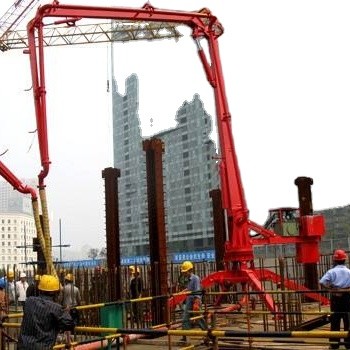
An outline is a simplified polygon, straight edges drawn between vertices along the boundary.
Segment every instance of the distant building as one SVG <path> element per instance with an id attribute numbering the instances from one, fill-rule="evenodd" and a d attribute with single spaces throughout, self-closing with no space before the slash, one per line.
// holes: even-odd
<path id="1" fill-rule="evenodd" d="M 199 96 L 195 95 L 191 102 L 184 102 L 177 112 L 176 116 L 177 126 L 152 136 L 163 140 L 165 147 L 165 152 L 163 156 L 163 168 L 165 197 L 166 227 L 168 247 L 168 253 L 187 251 L 202 251 L 206 249 L 214 249 L 212 207 L 209 191 L 219 187 L 219 181 L 217 165 L 215 158 L 216 154 L 215 144 L 209 137 L 212 127 L 211 117 L 206 113 Z M 148 214 L 147 199 L 145 154 L 142 147 L 142 137 L 138 112 L 138 79 L 136 75 L 131 75 L 126 81 L 126 90 L 125 95 L 120 95 L 114 81 L 113 94 L 113 131 L 114 167 L 120 169 L 121 173 L 119 180 L 119 214 L 122 256 L 140 256 L 149 254 Z"/>
<path id="2" fill-rule="evenodd" d="M 323 214 L 325 219 L 326 227 L 326 233 L 322 240 L 321 245 L 321 252 L 325 254 L 332 252 L 336 249 L 342 248 L 340 249 L 350 250 L 350 205 L 345 205 L 347 206 L 342 206 L 330 208 L 319 211 L 319 213 Z"/>
<path id="3" fill-rule="evenodd" d="M 0 267 L 5 268 L 9 265 L 17 265 L 17 270 L 23 270 L 27 267 L 21 264 L 27 262 L 36 261 L 36 253 L 33 252 L 32 247 L 33 237 L 36 237 L 36 230 L 34 218 L 32 212 L 31 198 L 30 195 L 25 195 L 13 189 L 11 185 L 5 181 L 0 181 L 0 188 Z M 23 181 L 29 185 L 34 185 L 34 180 Z"/>
<path id="4" fill-rule="evenodd" d="M 0 181 L 0 213 L 19 213 L 28 214 L 32 215 L 32 208 L 31 199 L 30 195 L 25 195 L 13 189 L 13 188 L 8 182 L 4 181 Z M 22 180 L 24 184 L 28 185 L 35 188 L 36 187 L 34 179 L 29 179 L 27 180 Z"/>

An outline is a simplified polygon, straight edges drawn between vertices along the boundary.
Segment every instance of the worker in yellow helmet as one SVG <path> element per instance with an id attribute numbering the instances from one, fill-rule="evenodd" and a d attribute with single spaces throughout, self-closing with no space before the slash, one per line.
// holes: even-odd
<path id="1" fill-rule="evenodd" d="M 129 289 L 130 299 L 137 299 L 142 297 L 143 286 L 143 282 L 141 277 L 140 274 L 140 270 L 138 266 L 133 266 L 132 264 L 129 268 L 130 278 Z M 138 326 L 140 326 L 142 312 L 141 311 L 141 304 L 138 302 L 132 302 L 131 306 L 131 310 L 132 322 L 136 324 Z"/>
<path id="2" fill-rule="evenodd" d="M 181 272 L 187 280 L 187 285 L 183 292 L 193 292 L 187 296 L 184 304 L 182 322 L 182 329 L 187 330 L 191 328 L 191 324 L 190 317 L 197 316 L 193 314 L 192 315 L 193 311 L 200 311 L 201 305 L 201 282 L 199 276 L 193 273 L 193 269 L 194 267 L 192 261 L 184 261 L 181 266 Z M 200 318 L 197 322 L 198 326 L 203 330 L 207 330 L 207 326 L 203 318 Z M 181 340 L 182 343 L 187 343 L 187 339 L 184 335 Z M 207 339 L 204 340 L 207 341 Z"/>
<path id="3" fill-rule="evenodd" d="M 59 301 L 62 306 L 69 311 L 76 325 L 79 323 L 79 313 L 75 306 L 81 306 L 81 296 L 80 291 L 78 287 L 74 285 L 74 277 L 72 273 L 67 273 L 64 279 L 65 283 L 59 297 Z"/>
<path id="4" fill-rule="evenodd" d="M 55 344 L 57 336 L 60 331 L 69 331 L 74 329 L 74 323 L 68 311 L 64 310 L 60 304 L 55 301 L 60 291 L 60 284 L 58 278 L 54 276 L 45 274 L 41 276 L 38 287 L 39 291 L 39 296 L 32 296 L 27 299 L 24 305 L 24 312 L 19 335 L 17 348 L 18 350 L 39 349 L 52 349 Z"/>

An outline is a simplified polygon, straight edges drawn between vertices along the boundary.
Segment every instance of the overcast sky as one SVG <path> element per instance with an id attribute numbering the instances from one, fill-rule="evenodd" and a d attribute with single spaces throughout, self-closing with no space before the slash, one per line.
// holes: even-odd
<path id="1" fill-rule="evenodd" d="M 198 10 L 207 6 L 224 26 L 225 32 L 219 39 L 219 44 L 235 143 L 247 203 L 252 220 L 263 224 L 270 208 L 282 206 L 298 206 L 297 189 L 293 182 L 299 175 L 314 178 L 312 189 L 314 210 L 350 204 L 348 152 L 350 148 L 349 128 L 350 102 L 350 3 L 346 1 L 299 0 L 285 1 L 242 0 L 238 1 L 198 0 L 154 0 L 150 3 L 157 8 L 180 10 Z M 61 217 L 63 243 L 70 243 L 72 250 L 78 250 L 83 244 L 101 248 L 105 243 L 104 188 L 101 169 L 113 166 L 111 96 L 106 89 L 112 66 L 108 44 L 80 47 L 46 48 L 46 73 L 49 148 L 51 171 L 46 179 L 49 210 L 52 218 L 51 230 L 54 244 L 58 242 L 58 222 Z M 183 30 L 185 37 L 178 42 L 167 40 L 156 42 L 115 44 L 114 69 L 119 89 L 123 94 L 126 77 L 135 72 L 139 78 L 139 113 L 144 135 L 150 135 L 175 125 L 174 119 L 177 110 L 185 100 L 192 100 L 194 94 L 199 93 L 208 112 L 214 117 L 213 93 L 205 78 L 196 50 L 188 30 Z M 18 49 L 0 54 L 0 92 L 1 100 L 0 153 L 7 149 L 7 153 L 0 158 L 18 177 L 36 177 L 41 170 L 36 137 L 29 132 L 36 129 L 32 91 L 27 91 L 31 86 L 29 58 Z M 96 1 L 68 0 L 63 3 L 141 7 L 146 1 Z M 0 13 L 5 13 L 14 0 L 1 0 Z M 32 13 L 23 23 L 32 18 Z"/>

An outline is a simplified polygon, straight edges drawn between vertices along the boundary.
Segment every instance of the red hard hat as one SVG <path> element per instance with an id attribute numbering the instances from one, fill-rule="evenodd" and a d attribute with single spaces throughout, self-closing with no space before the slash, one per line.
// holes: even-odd
<path id="1" fill-rule="evenodd" d="M 347 255 L 344 250 L 339 249 L 334 251 L 333 260 L 338 261 L 346 260 L 347 256 Z"/>

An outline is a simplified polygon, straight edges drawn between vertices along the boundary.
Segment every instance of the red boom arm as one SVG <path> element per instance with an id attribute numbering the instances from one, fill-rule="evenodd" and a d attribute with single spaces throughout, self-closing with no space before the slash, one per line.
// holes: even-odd
<path id="1" fill-rule="evenodd" d="M 24 194 L 31 194 L 32 200 L 36 200 L 37 198 L 36 190 L 29 186 L 24 184 L 6 167 L 4 163 L 0 161 L 0 175 L 18 191 Z"/>
<path id="2" fill-rule="evenodd" d="M 46 95 L 44 62 L 43 19 L 48 17 L 60 18 L 56 21 L 77 21 L 82 18 L 88 18 L 118 20 L 167 22 L 180 24 L 189 26 L 192 30 L 192 37 L 197 42 L 198 53 L 208 80 L 214 92 L 220 151 L 220 176 L 223 208 L 226 210 L 228 226 L 228 239 L 225 244 L 225 255 L 226 269 L 232 271 L 231 281 L 239 280 L 243 282 L 250 281 L 254 288 L 262 291 L 261 279 L 253 268 L 253 244 L 264 244 L 303 243 L 314 248 L 323 233 L 318 230 L 322 225 L 322 221 L 317 221 L 317 226 L 311 218 L 301 220 L 301 235 L 297 237 L 280 237 L 276 233 L 250 221 L 233 140 L 231 125 L 231 117 L 228 106 L 218 44 L 218 38 L 223 32 L 223 27 L 207 8 L 197 12 L 186 12 L 157 9 L 146 3 L 142 9 L 114 7 L 109 8 L 92 6 L 62 5 L 56 1 L 52 4 L 43 6 L 39 8 L 35 17 L 28 23 L 27 30 L 36 118 L 42 169 L 39 175 L 39 186 L 44 186 L 44 178 L 48 175 L 50 162 L 48 147 L 46 110 Z M 200 39 L 206 39 L 208 44 L 210 58 L 209 62 L 200 44 Z M 265 238 L 254 241 L 249 234 L 250 230 L 256 231 Z M 274 309 L 273 302 L 269 296 L 264 296 L 270 309 Z M 225 271 L 223 275 L 218 275 L 214 278 L 218 281 L 230 271 Z M 315 254 L 312 259 L 319 256 Z"/>

